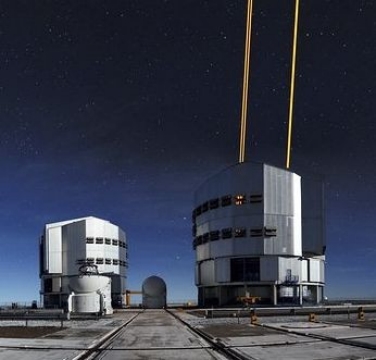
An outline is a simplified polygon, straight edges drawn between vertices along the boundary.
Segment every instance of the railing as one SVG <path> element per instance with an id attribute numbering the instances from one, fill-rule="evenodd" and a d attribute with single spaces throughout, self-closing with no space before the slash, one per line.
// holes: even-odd
<path id="1" fill-rule="evenodd" d="M 286 275 L 285 278 L 285 283 L 288 284 L 295 284 L 299 283 L 299 276 L 297 275 Z"/>
<path id="2" fill-rule="evenodd" d="M 50 321 L 52 320 L 59 321 L 63 328 L 63 322 L 70 319 L 70 315 L 62 310 L 37 310 L 15 309 L 10 310 L 0 310 L 0 320 L 21 321 L 25 321 L 25 326 L 28 326 L 28 322 L 31 320 L 45 320 Z"/>

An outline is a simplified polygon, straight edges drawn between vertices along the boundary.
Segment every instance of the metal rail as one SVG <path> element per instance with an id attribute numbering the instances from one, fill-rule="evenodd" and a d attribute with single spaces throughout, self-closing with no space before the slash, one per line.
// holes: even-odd
<path id="1" fill-rule="evenodd" d="M 248 360 L 252 359 L 248 356 L 245 356 L 236 351 L 236 349 L 232 347 L 226 345 L 202 331 L 192 326 L 188 323 L 183 320 L 178 316 L 169 310 L 166 309 L 167 314 L 168 313 L 176 319 L 182 324 L 186 327 L 194 334 L 200 338 L 204 339 L 210 346 L 211 349 L 216 351 L 227 358 L 231 360 Z"/>
<path id="2" fill-rule="evenodd" d="M 107 349 L 108 347 L 113 341 L 130 323 L 134 321 L 139 314 L 145 310 L 143 310 L 138 312 L 127 321 L 107 334 L 94 344 L 91 347 L 75 357 L 71 360 L 80 360 L 95 359 L 99 353 Z"/>
<path id="3" fill-rule="evenodd" d="M 280 328 L 278 329 L 272 326 L 263 324 L 257 324 L 255 325 L 271 329 L 274 331 L 282 332 L 283 333 L 292 334 L 312 339 L 320 340 L 329 342 L 336 343 L 359 348 L 366 349 L 376 350 L 376 345 L 372 344 L 362 343 L 352 341 L 357 337 L 341 338 L 336 338 L 328 336 L 318 334 L 314 334 L 304 333 L 300 331 L 295 330 L 291 328 L 285 329 Z M 358 326 L 355 324 L 347 324 L 342 322 L 330 321 L 314 321 L 318 324 L 323 324 L 323 326 L 328 325 L 342 325 L 356 327 Z M 369 337 L 374 337 L 374 334 L 366 336 L 359 336 L 360 338 Z"/>
<path id="4" fill-rule="evenodd" d="M 200 339 L 205 341 L 206 345 L 183 347 L 179 346 L 173 347 L 164 347 L 133 348 L 135 347 L 129 348 L 111 349 L 111 346 L 115 338 L 122 335 L 126 330 L 126 326 L 133 322 L 140 313 L 138 313 L 124 324 L 115 329 L 109 334 L 96 343 L 89 349 L 80 354 L 71 360 L 92 360 L 100 358 L 103 354 L 104 351 L 142 351 L 165 350 L 190 350 L 194 349 L 199 350 L 214 351 L 218 353 L 222 356 L 230 360 L 249 360 L 250 358 L 237 353 L 235 349 L 231 349 L 219 341 L 217 341 L 205 333 L 193 327 L 177 316 L 172 312 L 166 309 L 166 312 L 186 328 L 194 335 Z"/>

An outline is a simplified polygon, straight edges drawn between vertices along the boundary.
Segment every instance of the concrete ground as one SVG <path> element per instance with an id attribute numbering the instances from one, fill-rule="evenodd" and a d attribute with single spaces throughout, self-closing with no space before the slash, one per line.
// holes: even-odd
<path id="1" fill-rule="evenodd" d="M 50 360 L 73 359 L 91 347 L 104 336 L 130 318 L 135 313 L 130 312 L 109 318 L 103 318 L 98 320 L 82 321 L 64 321 L 63 328 L 56 331 L 56 327 L 61 325 L 59 322 L 52 321 L 29 321 L 28 326 L 31 333 L 35 327 L 35 338 L 23 338 L 19 337 L 11 338 L 6 338 L 2 337 L 2 327 L 6 327 L 9 332 L 9 327 L 13 326 L 17 327 L 26 325 L 20 321 L 0 321 L 0 360 L 17 360 L 21 359 L 32 360 Z M 39 336 L 39 328 L 52 327 L 51 331 L 46 335 Z"/>
<path id="2" fill-rule="evenodd" d="M 259 318 L 256 325 L 250 324 L 250 319 L 223 319 L 222 323 L 217 319 L 198 319 L 187 314 L 181 316 L 196 327 L 211 335 L 224 345 L 230 347 L 250 359 L 264 360 L 275 359 L 287 360 L 322 359 L 340 360 L 349 359 L 376 359 L 376 334 L 375 319 L 368 317 L 367 321 L 358 321 L 353 318 L 349 320 L 344 316 L 337 324 L 330 324 L 327 316 L 324 323 L 316 322 L 302 321 L 301 317 L 287 317 L 276 319 L 272 317 Z"/>
<path id="3" fill-rule="evenodd" d="M 187 312 L 174 310 L 174 313 L 193 326 L 207 333 L 218 342 L 251 359 L 288 359 L 311 360 L 330 359 L 335 360 L 354 359 L 376 359 L 376 315 L 366 314 L 366 321 L 359 321 L 354 317 L 333 318 L 335 323 L 330 322 L 330 317 L 318 318 L 318 322 L 310 322 L 304 317 L 267 317 L 258 319 L 258 324 L 250 324 L 250 318 L 203 319 L 195 317 Z M 132 322 L 114 339 L 109 348 L 100 352 L 100 358 L 113 360 L 122 359 L 224 359 L 208 348 L 208 344 L 182 325 L 175 319 L 163 311 L 147 311 L 142 313 Z M 64 328 L 47 334 L 39 334 L 35 332 L 35 338 L 2 338 L 1 326 L 25 326 L 21 323 L 0 321 L 0 360 L 24 359 L 29 360 L 52 360 L 63 359 L 77 360 L 83 353 L 134 316 L 136 312 L 128 310 L 109 317 L 97 320 L 73 321 L 63 323 Z M 56 323 L 31 321 L 28 325 L 30 329 L 48 326 L 60 326 Z"/>

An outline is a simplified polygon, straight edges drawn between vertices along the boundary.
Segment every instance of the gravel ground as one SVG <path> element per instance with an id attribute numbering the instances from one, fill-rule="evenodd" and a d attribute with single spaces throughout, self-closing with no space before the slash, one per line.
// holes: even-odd
<path id="1" fill-rule="evenodd" d="M 60 327 L 48 326 L 37 326 L 39 327 L 32 326 L 28 327 L 22 326 L 0 326 L 0 338 L 36 338 L 51 334 L 56 332 L 62 330 Z"/>
<path id="2" fill-rule="evenodd" d="M 0 338 L 36 338 L 46 336 L 68 328 L 85 329 L 89 329 L 105 327 L 116 326 L 114 319 L 106 319 L 104 318 L 99 320 L 65 321 L 62 323 L 59 321 L 33 320 L 28 320 L 26 325 L 26 320 L 14 320 L 16 321 L 6 320 L 0 321 Z"/>

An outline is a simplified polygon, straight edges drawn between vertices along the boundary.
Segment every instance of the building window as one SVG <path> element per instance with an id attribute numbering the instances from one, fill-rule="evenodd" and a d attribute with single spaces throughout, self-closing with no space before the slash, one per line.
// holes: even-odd
<path id="1" fill-rule="evenodd" d="M 250 195 L 250 203 L 258 203 L 262 202 L 263 198 L 262 194 L 252 194 L 254 195 Z"/>
<path id="2" fill-rule="evenodd" d="M 112 264 L 112 260 L 108 258 L 105 259 L 105 264 L 107 265 L 111 265 Z"/>
<path id="3" fill-rule="evenodd" d="M 102 258 L 97 258 L 96 260 L 96 264 L 101 265 L 104 263 L 104 259 Z"/>
<path id="4" fill-rule="evenodd" d="M 209 201 L 209 208 L 211 209 L 215 209 L 219 207 L 219 199 L 217 198 L 215 199 L 213 199 Z"/>
<path id="5" fill-rule="evenodd" d="M 94 264 L 94 258 L 90 258 L 92 257 L 88 258 L 87 257 L 86 262 L 89 264 Z"/>
<path id="6" fill-rule="evenodd" d="M 112 241 L 112 245 L 117 246 L 118 246 L 118 240 L 114 239 Z"/>
<path id="7" fill-rule="evenodd" d="M 234 237 L 237 238 L 246 237 L 246 232 L 247 234 L 246 228 L 236 228 L 234 231 Z"/>
<path id="8" fill-rule="evenodd" d="M 96 240 L 96 244 L 103 244 L 103 238 L 98 238 L 97 236 Z"/>
<path id="9" fill-rule="evenodd" d="M 115 259 L 113 259 L 113 265 L 119 265 L 119 260 Z"/>
<path id="10" fill-rule="evenodd" d="M 89 244 L 94 244 L 94 238 L 92 237 L 87 237 L 86 239 L 86 243 Z"/>
<path id="11" fill-rule="evenodd" d="M 231 259 L 231 263 L 230 267 L 231 271 L 231 282 L 242 282 L 253 281 L 255 282 L 260 281 L 260 258 L 234 258 L 236 259 Z"/>
<path id="12" fill-rule="evenodd" d="M 242 205 L 246 203 L 246 195 L 237 195 L 234 197 L 235 205 Z"/>
<path id="13" fill-rule="evenodd" d="M 202 205 L 202 213 L 203 213 L 209 210 L 209 204 L 210 203 L 206 202 Z"/>
<path id="14" fill-rule="evenodd" d="M 223 229 L 222 230 L 222 239 L 224 239 L 231 238 L 232 236 L 232 228 L 225 228 Z"/>
<path id="15" fill-rule="evenodd" d="M 52 278 L 49 278 L 44 280 L 44 292 L 47 293 L 52 292 Z"/>
<path id="16" fill-rule="evenodd" d="M 204 244 L 208 242 L 209 240 L 209 233 L 205 233 L 204 235 L 203 233 L 202 240 L 202 244 Z"/>
<path id="17" fill-rule="evenodd" d="M 218 230 L 214 231 L 211 231 L 210 234 L 210 240 L 213 241 L 219 240 L 220 236 L 220 231 Z"/>
<path id="18" fill-rule="evenodd" d="M 263 233 L 263 228 L 252 228 L 250 231 L 251 238 L 252 237 L 262 237 L 264 232 Z"/>
<path id="19" fill-rule="evenodd" d="M 230 195 L 226 195 L 221 198 L 221 204 L 224 208 L 224 206 L 228 206 L 232 204 L 232 196 Z"/>
<path id="20" fill-rule="evenodd" d="M 107 238 L 105 238 L 105 244 L 107 245 L 111 245 L 111 239 Z"/>
<path id="21" fill-rule="evenodd" d="M 192 236 L 195 237 L 197 232 L 197 227 L 198 226 L 194 225 L 192 227 Z"/>
<path id="22" fill-rule="evenodd" d="M 276 237 L 277 235 L 277 229 L 273 227 L 265 227 L 264 230 L 265 236 L 268 237 Z"/>

